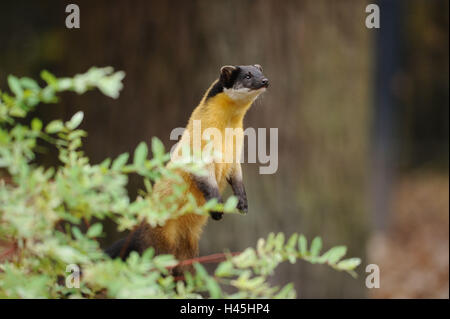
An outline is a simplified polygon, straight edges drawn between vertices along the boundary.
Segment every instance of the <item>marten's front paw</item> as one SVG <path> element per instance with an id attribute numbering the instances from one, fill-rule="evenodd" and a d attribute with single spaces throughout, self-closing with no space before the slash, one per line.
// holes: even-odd
<path id="1" fill-rule="evenodd" d="M 210 212 L 210 217 L 211 215 L 212 219 L 217 220 L 221 220 L 223 216 L 223 213 L 219 212 Z"/>
<path id="2" fill-rule="evenodd" d="M 248 210 L 248 205 L 247 201 L 243 201 L 239 200 L 237 207 L 238 210 L 243 214 L 247 214 Z"/>

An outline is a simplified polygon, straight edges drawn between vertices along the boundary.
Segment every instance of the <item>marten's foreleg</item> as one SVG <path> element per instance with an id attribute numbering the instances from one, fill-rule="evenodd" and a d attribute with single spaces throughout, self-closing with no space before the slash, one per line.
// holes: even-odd
<path id="1" fill-rule="evenodd" d="M 235 163 L 227 179 L 228 182 L 232 188 L 234 194 L 238 199 L 238 203 L 237 207 L 242 213 L 247 213 L 248 209 L 248 205 L 247 198 L 242 176 L 242 172 L 240 163 Z"/>
<path id="2" fill-rule="evenodd" d="M 208 201 L 215 198 L 219 203 L 223 203 L 222 197 L 221 197 L 217 181 L 215 175 L 214 165 L 212 163 L 207 169 L 208 175 L 204 176 L 192 175 L 193 179 L 197 187 L 202 193 L 204 195 L 205 201 Z M 221 212 L 217 212 L 211 211 L 210 216 L 215 220 L 220 220 L 224 214 Z"/>

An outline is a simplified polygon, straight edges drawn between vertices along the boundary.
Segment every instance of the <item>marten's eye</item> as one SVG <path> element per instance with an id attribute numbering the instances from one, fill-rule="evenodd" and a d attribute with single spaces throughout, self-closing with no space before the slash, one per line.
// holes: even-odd
<path id="1" fill-rule="evenodd" d="M 250 79 L 252 77 L 251 73 L 250 73 L 246 75 L 245 78 L 246 79 Z"/>

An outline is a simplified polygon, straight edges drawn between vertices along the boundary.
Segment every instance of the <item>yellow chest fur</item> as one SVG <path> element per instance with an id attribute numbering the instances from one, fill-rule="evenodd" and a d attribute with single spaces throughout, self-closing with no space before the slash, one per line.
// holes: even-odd
<path id="1" fill-rule="evenodd" d="M 193 113 L 186 129 L 190 136 L 194 136 L 194 128 L 200 121 L 201 127 L 201 133 L 202 137 L 209 136 L 210 140 L 202 139 L 201 144 L 201 149 L 205 151 L 207 143 L 213 143 L 215 151 L 220 151 L 220 159 L 214 161 L 215 169 L 215 176 L 220 189 L 222 190 L 226 183 L 226 179 L 233 164 L 239 161 L 243 143 L 243 119 L 246 112 L 250 106 L 251 102 L 240 103 L 230 99 L 226 94 L 221 93 L 207 100 L 203 100 Z M 195 153 L 197 150 L 194 142 L 190 141 L 191 146 Z M 212 129 L 220 135 L 210 134 Z"/>
<path id="2" fill-rule="evenodd" d="M 220 135 L 221 148 L 216 149 L 222 153 L 222 161 L 214 161 L 214 171 L 216 180 L 221 193 L 227 184 L 227 178 L 233 166 L 240 158 L 243 142 L 243 119 L 246 112 L 250 106 L 252 101 L 241 102 L 237 102 L 231 99 L 224 93 L 220 93 L 210 99 L 203 98 L 199 105 L 192 114 L 188 124 L 178 146 L 181 151 L 183 144 L 190 143 L 189 147 L 195 152 L 197 151 L 193 140 L 195 137 L 194 131 L 195 121 L 200 121 L 201 127 L 201 135 L 210 128 L 214 128 Z M 187 214 L 176 219 L 170 220 L 160 230 L 161 234 L 170 247 L 178 247 L 181 241 L 198 241 L 203 225 L 207 222 L 207 217 L 193 214 Z M 203 195 L 197 188 L 189 174 L 185 173 L 180 173 L 189 186 L 188 190 L 196 198 L 198 205 L 202 205 L 205 201 Z M 160 192 L 171 192 L 170 184 L 156 183 L 154 190 Z M 209 141 L 201 139 L 201 143 L 197 143 L 197 147 L 204 148 Z"/>

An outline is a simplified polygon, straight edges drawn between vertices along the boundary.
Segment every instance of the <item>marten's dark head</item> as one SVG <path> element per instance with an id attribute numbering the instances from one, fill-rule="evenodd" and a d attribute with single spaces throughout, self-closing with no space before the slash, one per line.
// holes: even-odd
<path id="1" fill-rule="evenodd" d="M 226 89 L 240 90 L 244 89 L 248 91 L 257 90 L 268 87 L 269 83 L 268 79 L 263 75 L 261 66 L 257 64 L 256 65 L 242 66 L 223 66 L 220 71 L 220 80 Z"/>
<path id="2" fill-rule="evenodd" d="M 265 91 L 269 84 L 269 80 L 263 75 L 261 66 L 257 64 L 253 65 L 241 66 L 223 66 L 220 70 L 220 77 L 207 96 L 212 97 L 222 92 L 228 95 L 232 100 L 253 100 L 260 94 Z"/>

